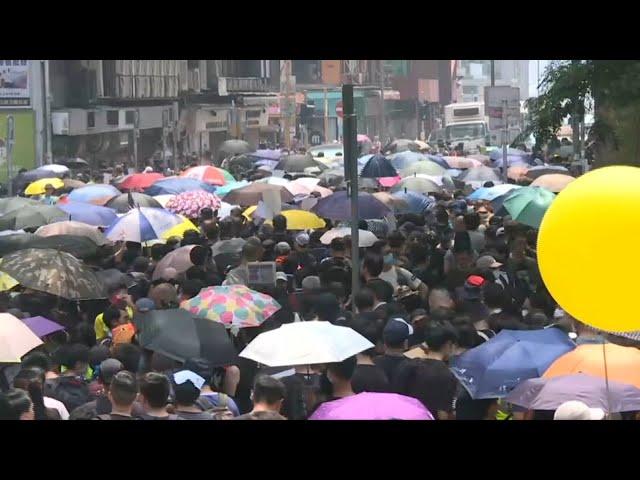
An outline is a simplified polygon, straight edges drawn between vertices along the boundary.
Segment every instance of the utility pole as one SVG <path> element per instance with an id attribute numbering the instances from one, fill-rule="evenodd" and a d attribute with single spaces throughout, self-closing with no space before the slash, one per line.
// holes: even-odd
<path id="1" fill-rule="evenodd" d="M 291 146 L 291 141 L 290 130 L 292 125 L 295 126 L 295 102 L 292 116 L 291 111 L 291 104 L 290 100 L 291 90 L 291 80 L 292 60 L 281 60 L 281 95 L 284 108 L 281 108 L 281 113 L 284 117 L 285 133 L 285 147 L 290 150 Z"/>
<path id="2" fill-rule="evenodd" d="M 380 136 L 380 140 L 383 146 L 386 144 L 385 137 L 386 133 L 385 116 L 384 93 L 384 81 L 385 77 L 384 66 L 384 60 L 379 60 L 379 83 L 380 93 L 379 118 Z"/>
<path id="3" fill-rule="evenodd" d="M 41 66 L 42 88 L 42 103 L 43 125 L 44 140 L 43 144 L 45 152 L 44 164 L 52 164 L 52 138 L 51 115 L 51 104 L 50 89 L 49 85 L 50 81 L 49 70 L 49 60 L 42 60 L 40 66 Z"/>
<path id="4" fill-rule="evenodd" d="M 328 94 L 326 86 L 323 90 L 324 96 L 324 104 L 323 108 L 324 114 L 324 143 L 328 143 L 329 141 L 329 123 L 328 100 Z"/>
<path id="5" fill-rule="evenodd" d="M 573 160 L 577 162 L 580 158 L 581 149 L 580 146 L 580 133 L 581 113 L 578 107 L 578 98 L 576 97 L 573 99 L 574 103 L 574 108 L 571 114 L 572 139 L 573 145 Z M 574 60 L 571 62 L 575 65 L 579 64 L 581 60 Z"/>
<path id="6" fill-rule="evenodd" d="M 359 228 L 358 221 L 359 217 L 358 200 L 358 193 L 357 146 L 357 120 L 354 108 L 353 84 L 346 84 L 342 86 L 343 118 L 343 140 L 345 159 L 345 175 L 347 179 L 351 205 L 351 236 L 352 250 L 351 254 L 352 272 L 352 299 L 359 290 L 360 274 L 359 247 Z M 355 302 L 352 301 L 352 307 L 355 313 Z"/>
<path id="7" fill-rule="evenodd" d="M 163 109 L 162 114 L 162 151 L 161 156 L 163 169 L 166 169 L 168 166 L 166 162 L 166 153 L 165 153 L 167 145 L 166 138 L 168 131 L 168 110 Z"/>
<path id="8" fill-rule="evenodd" d="M 495 60 L 490 60 L 490 68 L 491 82 L 491 86 L 494 87 L 495 85 Z"/>
<path id="9" fill-rule="evenodd" d="M 134 158 L 134 163 L 136 171 L 140 170 L 139 169 L 138 156 L 138 149 L 139 127 L 139 113 L 137 109 L 134 113 L 134 125 L 133 136 Z"/>
<path id="10" fill-rule="evenodd" d="M 503 164 L 504 182 L 508 184 L 508 170 L 509 166 L 508 157 L 508 138 L 509 134 L 508 119 L 508 100 L 504 98 L 503 103 L 502 111 L 503 131 Z"/>
<path id="11" fill-rule="evenodd" d="M 7 162 L 7 175 L 8 195 L 9 197 L 13 196 L 13 186 L 12 182 L 13 178 L 13 152 L 15 141 L 15 120 L 13 115 L 7 115 L 7 132 L 6 136 L 7 142 L 6 148 Z"/>

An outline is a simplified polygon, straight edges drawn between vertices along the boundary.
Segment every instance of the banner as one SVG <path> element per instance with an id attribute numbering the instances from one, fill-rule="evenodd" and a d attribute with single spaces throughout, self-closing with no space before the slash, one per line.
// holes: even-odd
<path id="1" fill-rule="evenodd" d="M 34 111 L 0 111 L 0 182 L 6 181 L 7 175 L 7 116 L 12 115 L 15 121 L 15 141 L 13 151 L 13 175 L 15 176 L 22 167 L 28 170 L 35 168 L 36 162 L 35 141 L 34 143 L 35 127 Z"/>
<path id="2" fill-rule="evenodd" d="M 0 60 L 0 108 L 30 107 L 30 83 L 29 74 L 30 62 L 27 60 Z"/>

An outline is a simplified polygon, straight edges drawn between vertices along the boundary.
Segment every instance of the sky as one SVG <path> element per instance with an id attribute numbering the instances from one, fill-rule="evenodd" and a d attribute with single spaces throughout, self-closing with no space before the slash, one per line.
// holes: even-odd
<path id="1" fill-rule="evenodd" d="M 529 65 L 529 96 L 535 97 L 537 94 L 538 77 L 542 78 L 545 69 L 550 61 L 548 60 L 530 60 Z"/>

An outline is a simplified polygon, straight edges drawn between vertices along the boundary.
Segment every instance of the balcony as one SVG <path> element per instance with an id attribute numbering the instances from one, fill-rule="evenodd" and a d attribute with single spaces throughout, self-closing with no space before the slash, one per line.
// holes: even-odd
<path id="1" fill-rule="evenodd" d="M 268 78 L 250 77 L 218 77 L 218 89 L 219 95 L 224 96 L 234 93 L 261 92 L 269 92 Z"/>

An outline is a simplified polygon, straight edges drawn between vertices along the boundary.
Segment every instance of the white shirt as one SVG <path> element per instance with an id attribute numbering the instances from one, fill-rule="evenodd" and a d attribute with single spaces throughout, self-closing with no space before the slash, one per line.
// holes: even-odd
<path id="1" fill-rule="evenodd" d="M 53 398 L 44 396 L 43 398 L 45 407 L 57 410 L 62 420 L 69 420 L 69 413 L 63 403 Z"/>
<path id="2" fill-rule="evenodd" d="M 400 284 L 398 280 L 399 275 L 405 277 L 405 283 L 413 290 L 417 290 L 422 282 L 409 271 L 401 267 L 393 266 L 390 270 L 381 272 L 379 278 L 386 281 L 391 284 L 395 292 Z"/>

